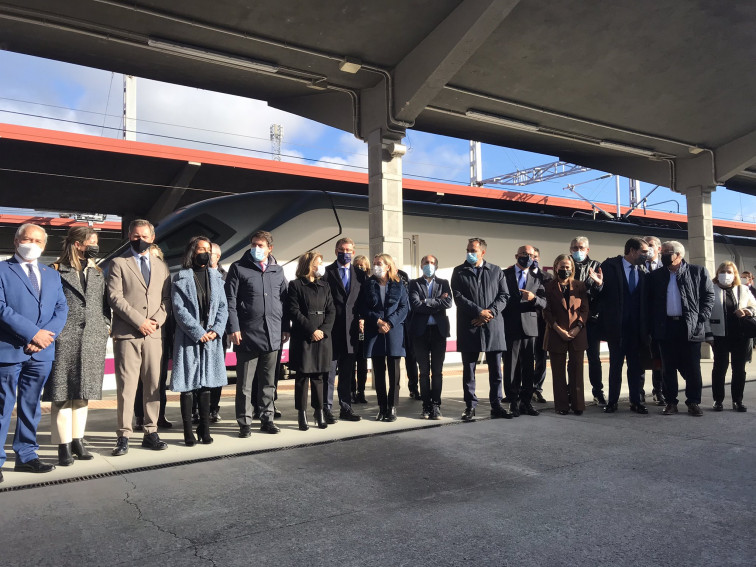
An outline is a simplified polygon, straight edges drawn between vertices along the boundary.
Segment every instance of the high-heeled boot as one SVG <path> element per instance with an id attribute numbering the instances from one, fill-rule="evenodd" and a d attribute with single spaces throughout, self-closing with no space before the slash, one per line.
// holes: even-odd
<path id="1" fill-rule="evenodd" d="M 214 441 L 210 434 L 210 419 L 209 419 L 211 399 L 211 393 L 209 389 L 204 389 L 199 392 L 199 411 L 200 421 L 197 430 L 197 436 L 200 443 L 205 444 L 210 444 Z"/>
<path id="2" fill-rule="evenodd" d="M 73 439 L 71 443 L 71 449 L 74 455 L 80 460 L 92 460 L 94 457 L 86 448 L 83 443 L 83 439 Z"/>
<path id="3" fill-rule="evenodd" d="M 307 421 L 307 416 L 305 410 L 298 410 L 298 423 L 300 431 L 306 431 L 309 429 L 309 425 Z"/>
<path id="4" fill-rule="evenodd" d="M 323 409 L 316 409 L 314 413 L 314 418 L 315 422 L 320 429 L 324 429 L 328 427 Z"/>
<path id="5" fill-rule="evenodd" d="M 193 396 L 191 392 L 182 392 L 180 395 L 180 404 L 185 444 L 190 447 L 195 445 L 196 441 L 193 430 L 192 415 Z"/>
<path id="6" fill-rule="evenodd" d="M 74 459 L 71 450 L 71 443 L 58 444 L 58 464 L 61 466 L 69 466 L 74 464 Z"/>

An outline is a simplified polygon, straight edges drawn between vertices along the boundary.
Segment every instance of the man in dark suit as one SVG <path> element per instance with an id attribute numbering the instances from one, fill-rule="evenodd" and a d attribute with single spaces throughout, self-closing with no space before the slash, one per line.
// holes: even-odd
<path id="1" fill-rule="evenodd" d="M 492 418 L 512 418 L 512 414 L 502 407 L 502 379 L 501 353 L 506 350 L 504 323 L 501 315 L 510 297 L 506 282 L 500 267 L 485 261 L 487 244 L 483 238 L 474 237 L 468 240 L 465 263 L 454 268 L 451 281 L 454 299 L 457 309 L 457 350 L 462 354 L 464 399 L 466 406 L 461 419 L 468 422 L 473 420 L 478 400 L 475 391 L 475 372 L 480 352 L 485 353 L 489 374 L 489 397 Z"/>
<path id="2" fill-rule="evenodd" d="M 534 382 L 533 401 L 540 403 L 546 403 L 547 400 L 543 397 L 543 385 L 545 381 L 547 368 L 547 352 L 543 348 L 546 325 L 542 309 L 538 309 L 538 336 L 535 343 L 535 361 Z M 543 269 L 540 263 L 540 252 L 537 247 L 533 247 L 535 254 L 533 265 L 530 270 L 534 277 L 539 279 L 545 290 L 545 284 L 553 278 L 553 274 Z"/>
<path id="3" fill-rule="evenodd" d="M 41 226 L 23 223 L 18 229 L 14 238 L 15 256 L 0 263 L 0 467 L 6 459 L 4 445 L 9 429 L 14 405 L 17 401 L 17 419 L 13 445 L 16 472 L 48 473 L 56 467 L 41 462 L 37 456 L 38 445 L 36 435 L 41 413 L 40 402 L 42 390 L 49 375 L 55 355 L 54 341 L 65 325 L 68 308 L 58 272 L 37 262 L 47 243 L 47 234 Z M 0 483 L 4 479 L 0 471 Z"/>
<path id="4" fill-rule="evenodd" d="M 609 384 L 609 397 L 604 413 L 613 413 L 617 411 L 622 381 L 622 370 L 625 359 L 627 363 L 627 376 L 631 406 L 631 411 L 641 414 L 647 414 L 648 410 L 641 400 L 641 389 L 642 365 L 641 350 L 649 348 L 649 338 L 646 303 L 646 278 L 645 263 L 649 254 L 648 244 L 640 238 L 631 238 L 625 243 L 624 255 L 606 259 L 601 265 L 601 279 L 596 283 L 603 286 L 600 292 L 600 320 L 603 339 L 608 342 L 610 359 Z"/>
<path id="5" fill-rule="evenodd" d="M 259 230 L 250 236 L 250 251 L 244 254 L 241 259 L 232 264 L 226 278 L 225 287 L 229 313 L 227 330 L 237 356 L 237 379 L 235 405 L 237 422 L 239 426 L 239 438 L 250 437 L 254 411 L 252 393 L 254 380 L 257 376 L 257 392 L 256 403 L 260 410 L 261 432 L 277 435 L 280 430 L 274 423 L 274 403 L 276 367 L 281 347 L 289 338 L 289 319 L 283 315 L 283 307 L 286 301 L 288 284 L 281 266 L 269 260 L 273 247 L 273 237 L 270 232 Z"/>
<path id="6" fill-rule="evenodd" d="M 535 255 L 535 249 L 528 244 L 519 247 L 515 256 L 516 264 L 504 270 L 507 288 L 511 290 L 518 290 L 519 301 L 509 301 L 503 312 L 507 347 L 504 357 L 504 387 L 505 393 L 510 402 L 510 412 L 516 417 L 522 414 L 536 416 L 540 414 L 532 405 L 532 397 L 534 386 L 535 345 L 538 335 L 538 311 L 546 306 L 545 293 L 541 278 L 534 275 L 531 270 Z"/>
<path id="7" fill-rule="evenodd" d="M 661 414 L 670 415 L 678 413 L 678 383 L 677 372 L 679 371 L 686 383 L 685 394 L 689 414 L 698 417 L 703 415 L 700 408 L 702 384 L 700 361 L 701 344 L 705 339 L 705 322 L 710 318 L 715 299 L 713 283 L 705 267 L 684 262 L 685 248 L 676 240 L 662 243 L 661 254 L 662 268 L 651 273 L 649 289 L 649 313 L 653 338 L 659 343 L 664 381 L 664 396 L 666 404 Z"/>
<path id="8" fill-rule="evenodd" d="M 419 366 L 419 377 L 420 393 L 423 404 L 422 418 L 436 420 L 441 418 L 440 410 L 443 375 L 443 367 L 446 349 L 446 338 L 450 336 L 450 324 L 446 311 L 452 306 L 452 293 L 448 281 L 435 276 L 438 265 L 438 259 L 432 255 L 425 255 L 421 261 L 422 277 L 411 281 L 409 287 L 409 300 L 413 316 L 409 323 L 409 333 L 413 338 L 415 357 Z"/>
<path id="9" fill-rule="evenodd" d="M 340 409 L 339 418 L 348 421 L 358 421 L 362 418 L 353 412 L 351 404 L 351 384 L 355 373 L 356 365 L 355 349 L 360 345 L 359 338 L 360 331 L 356 303 L 362 285 L 366 278 L 365 273 L 351 264 L 354 253 L 354 241 L 349 238 L 342 238 L 336 242 L 335 252 L 338 259 L 325 268 L 325 281 L 329 284 L 336 313 L 335 321 L 331 334 L 334 360 L 333 360 L 324 398 L 324 412 L 327 423 L 332 424 L 337 422 L 332 410 L 336 376 L 338 372 L 338 393 Z"/>
<path id="10" fill-rule="evenodd" d="M 654 236 L 647 236 L 643 238 L 649 244 L 649 257 L 646 263 L 646 269 L 650 273 L 662 267 L 661 260 L 661 242 L 659 238 Z M 656 367 L 652 369 L 652 392 L 653 400 L 658 406 L 662 406 L 666 405 L 663 394 L 663 377 L 661 367 Z M 652 354 L 652 358 L 658 362 L 660 356 L 657 342 L 653 340 L 651 344 Z M 644 385 L 645 381 L 645 373 L 641 385 L 642 399 L 645 399 Z"/>

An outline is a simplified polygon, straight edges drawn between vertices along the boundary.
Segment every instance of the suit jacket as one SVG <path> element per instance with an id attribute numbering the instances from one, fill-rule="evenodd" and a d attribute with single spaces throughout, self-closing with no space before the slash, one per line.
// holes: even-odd
<path id="1" fill-rule="evenodd" d="M 452 292 L 447 280 L 436 277 L 434 279 L 431 297 L 426 296 L 428 287 L 423 276 L 409 282 L 409 301 L 412 314 L 409 324 L 410 333 L 414 336 L 420 336 L 425 332 L 429 316 L 433 316 L 439 332 L 442 337 L 450 337 L 450 324 L 446 310 L 452 306 Z M 446 298 L 442 298 L 443 294 L 447 294 Z"/>
<path id="2" fill-rule="evenodd" d="M 162 339 L 162 330 L 170 311 L 171 287 L 169 271 L 166 264 L 154 256 L 150 257 L 150 282 L 148 287 L 130 250 L 127 255 L 113 259 L 109 267 L 107 278 L 107 290 L 109 303 L 113 313 L 111 334 L 114 339 L 127 339 L 144 338 L 138 329 L 146 319 L 154 319 L 158 324 L 158 330 L 147 338 L 154 339 Z"/>
<path id="3" fill-rule="evenodd" d="M 508 341 L 518 340 L 527 337 L 538 337 L 538 311 L 546 307 L 545 293 L 542 278 L 535 275 L 528 269 L 523 270 L 527 277 L 524 289 L 535 294 L 535 298 L 530 301 L 523 300 L 519 289 L 516 266 L 511 266 L 503 271 L 507 286 L 513 299 L 508 302 L 503 312 L 506 336 Z"/>
<path id="4" fill-rule="evenodd" d="M 546 323 L 546 329 L 544 339 L 544 350 L 560 353 L 582 351 L 587 349 L 587 332 L 585 327 L 589 316 L 589 300 L 585 283 L 578 280 L 570 280 L 569 287 L 569 305 L 565 300 L 564 296 L 556 279 L 552 279 L 545 285 L 546 307 L 543 312 Z M 563 340 L 553 328 L 555 324 L 568 331 L 575 327 L 583 327 L 577 336 L 570 341 Z"/>
<path id="5" fill-rule="evenodd" d="M 628 289 L 628 284 L 623 265 L 623 255 L 605 260 L 601 265 L 603 276 L 603 286 L 600 291 L 599 318 L 602 339 L 609 341 L 620 341 L 623 337 L 623 320 L 623 316 Z M 648 275 L 643 266 L 638 266 L 638 280 L 636 293 L 638 293 L 639 309 L 637 324 L 633 326 L 632 331 L 643 345 L 650 345 L 650 334 L 647 305 Z"/>
<path id="6" fill-rule="evenodd" d="M 0 263 L 0 363 L 18 363 L 32 359 L 40 361 L 50 361 L 55 359 L 55 343 L 32 355 L 27 354 L 23 351 L 40 329 L 54 332 L 56 337 L 60 334 L 66 322 L 68 308 L 58 271 L 39 263 L 41 290 L 39 297 L 33 290 L 28 274 L 14 257 Z"/>
<path id="7" fill-rule="evenodd" d="M 350 264 L 350 288 L 348 294 L 344 287 L 339 270 L 340 266 L 336 261 L 325 268 L 325 281 L 329 284 L 336 314 L 332 332 L 332 346 L 334 360 L 346 354 L 353 354 L 359 343 L 359 320 L 357 303 L 361 288 L 368 277 L 364 272 Z"/>

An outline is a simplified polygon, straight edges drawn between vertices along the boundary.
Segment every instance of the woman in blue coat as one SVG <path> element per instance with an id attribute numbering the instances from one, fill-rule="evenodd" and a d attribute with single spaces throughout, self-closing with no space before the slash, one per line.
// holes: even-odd
<path id="1" fill-rule="evenodd" d="M 192 238 L 186 246 L 182 269 L 174 277 L 172 285 L 172 310 L 176 325 L 174 338 L 173 363 L 171 378 L 171 390 L 181 393 L 180 400 L 185 444 L 192 447 L 196 442 L 192 428 L 192 413 L 193 391 L 198 392 L 200 421 L 196 432 L 200 442 L 206 444 L 213 443 L 209 431 L 209 422 L 211 388 L 226 385 L 225 354 L 221 338 L 227 322 L 228 312 L 223 280 L 217 270 L 208 269 L 212 242 L 206 237 L 198 236 Z"/>
<path id="2" fill-rule="evenodd" d="M 362 287 L 359 301 L 360 317 L 364 319 L 365 357 L 372 360 L 374 381 L 380 410 L 376 417 L 377 421 L 396 421 L 396 408 L 398 401 L 401 357 L 405 356 L 404 339 L 404 323 L 409 311 L 408 295 L 405 287 L 401 281 L 393 258 L 387 254 L 377 254 L 373 261 L 373 274 Z M 386 374 L 387 368 L 389 379 L 388 394 L 386 390 Z"/>

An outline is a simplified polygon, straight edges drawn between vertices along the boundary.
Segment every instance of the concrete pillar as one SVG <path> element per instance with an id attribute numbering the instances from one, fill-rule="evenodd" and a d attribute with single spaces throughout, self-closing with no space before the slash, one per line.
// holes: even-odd
<path id="1" fill-rule="evenodd" d="M 403 221 L 402 184 L 402 164 L 403 146 L 392 140 L 385 140 L 380 129 L 376 129 L 367 136 L 368 150 L 369 180 L 369 232 L 370 256 L 380 253 L 386 253 L 391 255 L 400 269 L 403 265 Z"/>
<path id="2" fill-rule="evenodd" d="M 711 194 L 716 188 L 711 186 L 700 185 L 686 188 L 685 192 L 687 203 L 688 229 L 688 251 L 685 259 L 690 263 L 705 266 L 712 277 L 716 267 L 714 247 Z"/>

